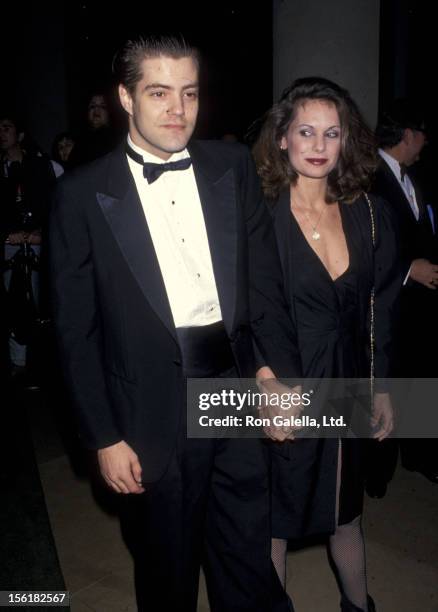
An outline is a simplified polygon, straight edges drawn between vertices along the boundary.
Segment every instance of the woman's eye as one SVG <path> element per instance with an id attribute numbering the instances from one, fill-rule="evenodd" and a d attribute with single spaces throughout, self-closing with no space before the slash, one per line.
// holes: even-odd
<path id="1" fill-rule="evenodd" d="M 300 135 L 305 136 L 303 137 L 307 137 L 311 136 L 311 132 L 310 130 L 306 130 L 302 129 L 304 130 L 300 130 Z"/>
<path id="2" fill-rule="evenodd" d="M 326 134 L 328 138 L 338 138 L 339 136 L 339 132 L 337 131 L 330 131 Z"/>

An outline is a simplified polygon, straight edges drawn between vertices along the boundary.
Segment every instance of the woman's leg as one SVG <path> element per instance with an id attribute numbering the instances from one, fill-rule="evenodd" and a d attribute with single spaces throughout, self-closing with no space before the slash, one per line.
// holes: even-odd
<path id="1" fill-rule="evenodd" d="M 338 526 L 335 532 L 329 539 L 329 552 L 336 569 L 343 593 L 347 599 L 361 610 L 367 611 L 367 584 L 364 539 L 361 524 L 361 517 L 359 516 L 350 523 Z"/>
<path id="2" fill-rule="evenodd" d="M 283 588 L 286 588 L 286 571 L 287 549 L 287 540 L 274 538 L 271 541 L 271 558 L 278 576 Z"/>
<path id="3" fill-rule="evenodd" d="M 360 515 L 348 524 L 338 525 L 339 513 L 339 499 L 342 463 L 341 441 L 340 440 L 338 459 L 336 520 L 337 526 L 335 533 L 329 539 L 329 553 L 336 570 L 337 576 L 344 596 L 353 604 L 363 611 L 368 611 L 367 596 L 367 586 L 365 548 Z"/>

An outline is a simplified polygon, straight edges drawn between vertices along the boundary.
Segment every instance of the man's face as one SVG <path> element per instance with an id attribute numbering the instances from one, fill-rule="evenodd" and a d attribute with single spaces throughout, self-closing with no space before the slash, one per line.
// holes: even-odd
<path id="1" fill-rule="evenodd" d="M 109 115 L 107 105 L 104 96 L 98 95 L 94 95 L 91 99 L 88 106 L 87 115 L 88 122 L 90 126 L 94 131 L 108 125 L 109 121 Z"/>
<path id="2" fill-rule="evenodd" d="M 145 59 L 142 63 L 142 80 L 138 82 L 133 96 L 121 85 L 119 89 L 121 104 L 129 116 L 129 132 L 134 143 L 150 153 L 166 160 L 174 153 L 184 149 L 193 133 L 197 119 L 199 90 L 197 65 L 191 57 L 174 58 L 163 56 Z"/>
<path id="3" fill-rule="evenodd" d="M 406 166 L 410 166 L 420 159 L 419 157 L 422 150 L 426 143 L 426 136 L 423 131 L 407 128 L 404 135 L 405 151 L 405 158 L 404 162 Z"/>
<path id="4" fill-rule="evenodd" d="M 0 150 L 6 152 L 18 144 L 18 136 L 16 128 L 14 124 L 11 120 L 7 119 L 0 119 Z"/>

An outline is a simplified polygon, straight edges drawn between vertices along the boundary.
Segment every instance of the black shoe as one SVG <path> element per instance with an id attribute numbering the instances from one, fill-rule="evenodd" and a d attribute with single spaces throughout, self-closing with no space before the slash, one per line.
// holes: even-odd
<path id="1" fill-rule="evenodd" d="M 387 483 L 380 481 L 367 481 L 365 487 L 366 492 L 370 498 L 376 499 L 380 499 L 384 497 L 387 491 Z"/>
<path id="2" fill-rule="evenodd" d="M 438 469 L 432 469 L 416 467 L 409 466 L 403 465 L 403 467 L 409 471 L 412 471 L 417 472 L 421 474 L 431 482 L 435 484 L 438 484 Z"/>

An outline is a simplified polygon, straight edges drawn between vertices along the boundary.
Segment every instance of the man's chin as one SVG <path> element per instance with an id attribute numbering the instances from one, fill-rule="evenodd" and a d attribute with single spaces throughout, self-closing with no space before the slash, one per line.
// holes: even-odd
<path id="1" fill-rule="evenodd" d="M 189 139 L 185 139 L 183 142 L 173 143 L 168 145 L 165 149 L 163 147 L 163 150 L 167 153 L 171 154 L 178 153 L 182 151 L 186 148 L 189 141 Z"/>

